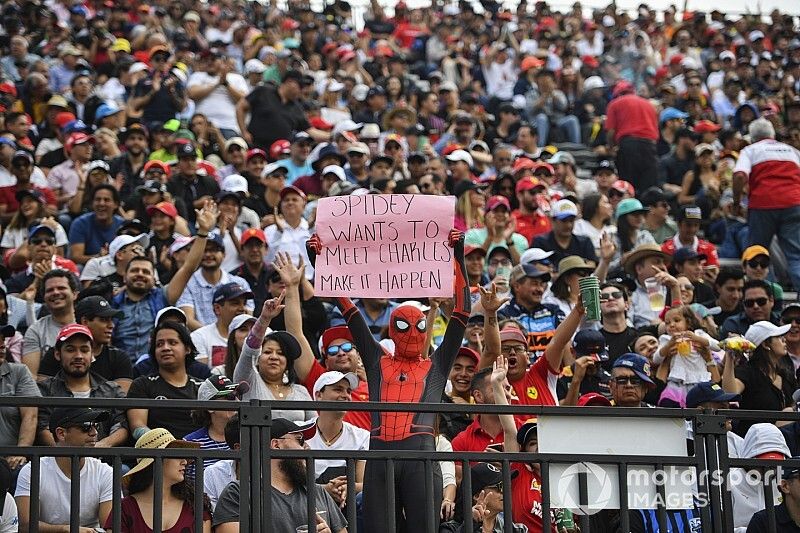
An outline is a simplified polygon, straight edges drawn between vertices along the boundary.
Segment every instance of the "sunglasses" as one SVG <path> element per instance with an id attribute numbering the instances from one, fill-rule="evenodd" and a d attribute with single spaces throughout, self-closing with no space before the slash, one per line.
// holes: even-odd
<path id="1" fill-rule="evenodd" d="M 611 190 L 610 192 L 609 190 L 608 196 L 609 198 L 616 197 L 620 197 L 620 198 L 624 196 L 624 193 L 615 190 Z"/>
<path id="2" fill-rule="evenodd" d="M 690 291 L 694 291 L 694 286 L 690 284 L 684 284 L 686 285 L 681 285 L 680 288 L 681 290 Z"/>
<path id="3" fill-rule="evenodd" d="M 329 358 L 337 355 L 340 353 L 344 353 L 346 354 L 351 352 L 354 347 L 352 343 L 348 342 L 339 345 L 333 346 L 329 346 L 326 350 L 326 354 Z"/>
<path id="4" fill-rule="evenodd" d="M 490 490 L 502 493 L 503 491 L 503 484 L 504 483 L 500 482 L 495 484 L 486 486 L 483 490 Z"/>
<path id="5" fill-rule="evenodd" d="M 761 298 L 749 299 L 745 299 L 743 303 L 745 307 L 750 308 L 757 306 L 762 307 L 766 305 L 769 299 L 765 297 L 759 297 Z"/>
<path id="6" fill-rule="evenodd" d="M 47 244 L 45 245 L 54 245 L 56 240 L 44 238 L 35 238 L 30 241 L 33 245 Z"/>
<path id="7" fill-rule="evenodd" d="M 501 350 L 504 355 L 519 354 L 523 354 L 527 353 L 527 348 L 523 346 L 512 346 L 506 345 L 508 346 L 503 346 Z"/>
<path id="8" fill-rule="evenodd" d="M 784 317 L 781 322 L 785 325 L 787 324 L 791 324 L 800 325 L 800 316 L 797 316 L 793 317 Z"/>
<path id="9" fill-rule="evenodd" d="M 629 384 L 634 386 L 638 386 L 642 384 L 643 380 L 636 376 L 625 376 L 613 378 L 614 383 L 620 386 L 628 385 Z"/>
<path id="10" fill-rule="evenodd" d="M 620 291 L 613 291 L 611 292 L 605 293 L 601 293 L 600 296 L 600 300 L 603 301 L 607 301 L 619 299 L 623 298 L 623 293 Z"/>
<path id="11" fill-rule="evenodd" d="M 751 268 L 763 268 L 765 269 L 769 267 L 770 263 L 769 259 L 751 259 L 747 261 L 747 265 Z"/>
<path id="12" fill-rule="evenodd" d="M 97 431 L 99 424 L 92 422 L 83 422 L 85 423 L 71 425 L 68 427 L 73 427 L 78 429 L 84 433 L 90 433 L 93 429 Z"/>

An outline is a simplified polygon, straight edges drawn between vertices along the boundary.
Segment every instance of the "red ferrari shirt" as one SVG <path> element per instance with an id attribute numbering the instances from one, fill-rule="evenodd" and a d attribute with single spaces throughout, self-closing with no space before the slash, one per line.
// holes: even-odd
<path id="1" fill-rule="evenodd" d="M 749 192 L 749 208 L 758 209 L 781 209 L 800 205 L 800 151 L 786 144 L 768 138 L 748 146 L 741 150 L 733 173 L 741 172 L 748 176 Z"/>
<path id="2" fill-rule="evenodd" d="M 521 405 L 532 405 L 553 406 L 558 405 L 557 398 L 556 386 L 560 373 L 549 368 L 546 358 L 542 355 L 528 369 L 524 377 L 516 381 L 510 382 Z M 514 416 L 516 422 L 519 427 L 529 420 L 530 416 L 522 414 Z"/>
<path id="3" fill-rule="evenodd" d="M 703 254 L 707 257 L 706 264 L 709 265 L 719 266 L 719 259 L 715 245 L 707 241 L 695 237 L 695 241 L 691 248 L 699 254 Z M 667 240 L 662 243 L 661 247 L 664 252 L 670 255 L 674 254 L 677 248 L 684 247 L 679 241 L 678 234 Z"/>
<path id="4" fill-rule="evenodd" d="M 370 431 L 371 427 L 370 412 L 364 412 L 348 411 L 343 420 L 365 430 Z M 304 384 L 313 399 L 313 388 L 316 381 L 321 375 L 327 371 L 319 362 L 315 360 Z M 351 397 L 353 402 L 368 402 L 369 398 L 368 387 L 366 381 L 360 381 L 358 387 L 352 392 Z"/>
<path id="5" fill-rule="evenodd" d="M 541 479 L 538 474 L 527 465 L 519 463 L 512 463 L 511 469 L 520 473 L 512 481 L 512 510 L 513 522 L 526 525 L 531 532 L 539 532 L 543 531 Z M 556 533 L 555 518 L 551 509 L 551 532 Z"/>
<path id="6" fill-rule="evenodd" d="M 516 232 L 524 236 L 529 243 L 532 241 L 535 236 L 547 233 L 552 229 L 550 218 L 544 215 L 537 213 L 533 215 L 524 215 L 517 209 L 511 213 L 516 222 Z"/>
<path id="7" fill-rule="evenodd" d="M 627 94 L 614 99 L 607 105 L 605 126 L 606 130 L 614 129 L 615 135 L 615 143 L 624 137 L 637 137 L 657 141 L 659 137 L 658 122 L 654 106 L 646 99 L 633 94 Z"/>
<path id="8" fill-rule="evenodd" d="M 488 445 L 497 444 L 503 445 L 504 441 L 504 434 L 502 430 L 496 435 L 492 437 L 481 428 L 478 416 L 467 428 L 456 436 L 451 443 L 454 451 L 477 452 L 485 451 Z"/>

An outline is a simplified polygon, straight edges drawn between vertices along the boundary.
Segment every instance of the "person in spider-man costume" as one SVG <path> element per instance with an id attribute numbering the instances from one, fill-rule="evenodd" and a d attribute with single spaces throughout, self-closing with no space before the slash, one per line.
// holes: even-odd
<path id="1" fill-rule="evenodd" d="M 410 306 L 399 306 L 390 315 L 389 334 L 395 345 L 394 355 L 384 357 L 382 346 L 375 340 L 358 309 L 349 298 L 337 298 L 337 303 L 346 321 L 365 366 L 370 402 L 440 403 L 451 367 L 460 348 L 471 306 L 463 249 L 464 235 L 461 231 L 451 230 L 448 243 L 454 250 L 454 289 L 455 305 L 442 342 L 430 358 L 426 358 L 426 317 L 418 308 Z M 433 497 L 437 518 L 442 500 L 441 474 L 438 462 L 431 462 L 434 473 L 433 495 L 426 494 L 424 461 L 397 461 L 394 465 L 396 516 L 399 531 L 419 531 L 426 522 L 426 513 Z M 428 413 L 372 412 L 370 450 L 435 450 L 434 429 L 435 413 Z M 388 496 L 386 492 L 386 463 L 382 461 L 367 461 L 364 479 L 363 500 L 365 531 L 369 533 L 381 533 L 388 530 Z M 324 245 L 315 234 L 308 243 L 312 262 Z"/>

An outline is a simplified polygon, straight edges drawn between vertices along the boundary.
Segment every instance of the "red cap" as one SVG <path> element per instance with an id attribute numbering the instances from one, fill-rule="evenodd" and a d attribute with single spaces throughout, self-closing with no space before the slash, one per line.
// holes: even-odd
<path id="1" fill-rule="evenodd" d="M 309 120 L 309 124 L 313 127 L 321 130 L 328 131 L 333 129 L 333 125 L 325 120 L 321 117 L 317 116 L 318 117 L 313 117 Z"/>
<path id="2" fill-rule="evenodd" d="M 250 240 L 254 238 L 257 239 L 265 244 L 267 243 L 267 240 L 265 234 L 261 229 L 255 228 L 247 228 L 242 234 L 239 242 L 243 245 Z"/>
<path id="3" fill-rule="evenodd" d="M 386 45 L 382 45 L 377 47 L 376 48 L 374 54 L 375 55 L 382 55 L 388 57 L 392 57 L 394 56 L 394 52 L 392 48 Z"/>
<path id="4" fill-rule="evenodd" d="M 486 250 L 479 246 L 467 245 L 465 245 L 464 250 L 464 255 L 465 257 L 471 254 L 472 253 L 477 252 L 481 254 L 481 255 L 485 257 L 487 253 Z"/>
<path id="5" fill-rule="evenodd" d="M 786 458 L 783 453 L 779 452 L 771 451 L 773 452 L 767 452 L 760 454 L 755 457 L 757 459 L 785 460 Z"/>
<path id="6" fill-rule="evenodd" d="M 282 199 L 288 194 L 296 194 L 300 196 L 304 200 L 308 199 L 307 198 L 306 194 L 300 189 L 293 185 L 290 185 L 283 188 L 280 192 L 280 198 Z"/>
<path id="7" fill-rule="evenodd" d="M 55 115 L 55 122 L 59 129 L 63 129 L 69 122 L 76 120 L 76 116 L 70 112 L 60 112 Z"/>
<path id="8" fill-rule="evenodd" d="M 325 351 L 332 342 L 337 339 L 345 339 L 352 342 L 353 340 L 352 334 L 347 326 L 336 326 L 327 329 L 323 332 L 321 340 L 322 344 L 322 350 Z"/>
<path id="9" fill-rule="evenodd" d="M 279 156 L 290 153 L 290 149 L 291 143 L 287 140 L 281 139 L 272 143 L 269 150 L 270 155 L 271 159 L 275 160 L 279 159 Z"/>
<path id="10" fill-rule="evenodd" d="M 581 395 L 577 402 L 577 406 L 603 406 L 610 407 L 612 404 L 606 397 L 599 393 L 593 392 Z"/>
<path id="11" fill-rule="evenodd" d="M 295 30 L 299 28 L 300 24 L 296 21 L 290 18 L 287 18 L 282 21 L 281 28 L 284 30 Z"/>
<path id="12" fill-rule="evenodd" d="M 480 361 L 480 356 L 477 351 L 469 347 L 463 346 L 458 351 L 456 357 L 462 356 L 467 357 L 471 359 L 478 365 Z"/>
<path id="13" fill-rule="evenodd" d="M 59 332 L 56 339 L 56 345 L 59 345 L 76 335 L 83 335 L 87 337 L 92 341 L 94 340 L 89 328 L 80 324 L 70 324 L 63 327 Z"/>
<path id="14" fill-rule="evenodd" d="M 265 161 L 268 159 L 265 151 L 259 148 L 252 148 L 246 152 L 246 162 L 253 158 L 258 156 L 263 157 Z"/>
<path id="15" fill-rule="evenodd" d="M 635 195 L 635 191 L 634 186 L 630 183 L 624 180 L 617 180 L 612 184 L 611 188 L 620 192 L 626 193 L 632 197 L 636 196 Z"/>
<path id="16" fill-rule="evenodd" d="M 675 54 L 670 58 L 669 63 L 669 64 L 673 66 L 676 65 L 680 65 L 684 57 L 682 54 Z"/>
<path id="17" fill-rule="evenodd" d="M 535 163 L 530 159 L 525 157 L 521 157 L 516 159 L 513 165 L 512 170 L 512 174 L 516 174 L 523 170 L 531 170 L 535 167 Z"/>
<path id="18" fill-rule="evenodd" d="M 612 98 L 615 98 L 624 94 L 630 93 L 634 92 L 634 87 L 631 83 L 626 80 L 623 80 L 616 83 L 612 92 Z"/>
<path id="19" fill-rule="evenodd" d="M 595 68 L 599 67 L 599 62 L 596 57 L 589 55 L 584 55 L 581 59 L 582 63 L 586 66 L 590 68 Z"/>
<path id="20" fill-rule="evenodd" d="M 162 45 L 156 45 L 152 47 L 151 47 L 148 52 L 148 58 L 152 59 L 152 57 L 156 54 L 160 52 L 164 52 L 165 53 L 170 54 L 170 51 L 166 46 Z"/>
<path id="21" fill-rule="evenodd" d="M 68 155 L 76 145 L 87 143 L 94 143 L 95 141 L 94 137 L 90 135 L 83 133 L 78 132 L 70 134 L 67 139 L 65 145 L 65 149 Z"/>
<path id="22" fill-rule="evenodd" d="M 520 66 L 521 71 L 525 72 L 533 68 L 538 68 L 543 66 L 544 62 L 540 59 L 534 56 L 530 56 L 523 59 Z"/>
<path id="23" fill-rule="evenodd" d="M 518 193 L 539 188 L 546 189 L 545 185 L 538 179 L 532 176 L 528 176 L 520 179 L 517 183 L 515 188 L 515 192 Z"/>
<path id="24" fill-rule="evenodd" d="M 9 94 L 17 98 L 17 92 L 16 88 L 14 84 L 9 82 L 0 83 L 0 93 Z"/>
<path id="25" fill-rule="evenodd" d="M 156 212 L 159 212 L 175 220 L 178 214 L 175 205 L 169 202 L 163 201 L 151 206 L 146 209 L 147 214 L 151 216 Z"/>
<path id="26" fill-rule="evenodd" d="M 169 165 L 162 161 L 158 160 L 150 160 L 145 163 L 143 168 L 143 172 L 146 173 L 150 169 L 157 166 L 168 178 L 171 174 L 171 169 Z"/>
<path id="27" fill-rule="evenodd" d="M 500 332 L 500 338 L 501 342 L 506 341 L 515 341 L 523 343 L 527 346 L 527 339 L 520 329 L 516 327 L 504 327 Z"/>
<path id="28" fill-rule="evenodd" d="M 330 41 L 329 41 L 322 47 L 321 51 L 323 55 L 326 55 L 335 50 L 338 48 L 338 44 L 336 42 Z"/>
<path id="29" fill-rule="evenodd" d="M 442 152 L 442 156 L 446 156 L 449 155 L 456 150 L 464 149 L 461 145 L 453 143 L 448 145 L 444 148 Z"/>
<path id="30" fill-rule="evenodd" d="M 211 177 L 217 180 L 217 168 L 211 162 L 204 160 L 197 160 L 197 168 L 199 175 L 205 173 L 206 176 Z"/>
<path id="31" fill-rule="evenodd" d="M 509 211 L 511 210 L 510 201 L 504 196 L 496 195 L 489 198 L 486 203 L 486 211 L 493 211 L 499 207 L 503 206 Z"/>
<path id="32" fill-rule="evenodd" d="M 696 123 L 694 127 L 694 133 L 703 133 L 716 132 L 720 130 L 721 126 L 709 120 L 701 120 Z"/>
<path id="33" fill-rule="evenodd" d="M 356 53 L 350 50 L 346 51 L 340 55 L 339 59 L 341 63 L 344 63 L 353 59 L 357 57 Z"/>
<path id="34" fill-rule="evenodd" d="M 553 166 L 549 163 L 541 161 L 536 161 L 538 162 L 534 162 L 534 167 L 531 169 L 535 172 L 540 169 L 544 169 L 550 172 L 551 176 L 555 174 L 555 170 Z"/>

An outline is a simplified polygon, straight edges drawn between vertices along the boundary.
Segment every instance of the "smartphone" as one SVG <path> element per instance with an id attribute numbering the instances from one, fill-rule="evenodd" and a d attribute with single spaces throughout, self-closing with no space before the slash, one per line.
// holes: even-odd
<path id="1" fill-rule="evenodd" d="M 504 450 L 504 445 L 501 443 L 493 443 L 495 444 L 491 444 L 487 445 L 486 449 L 490 451 L 499 452 L 503 452 Z"/>

